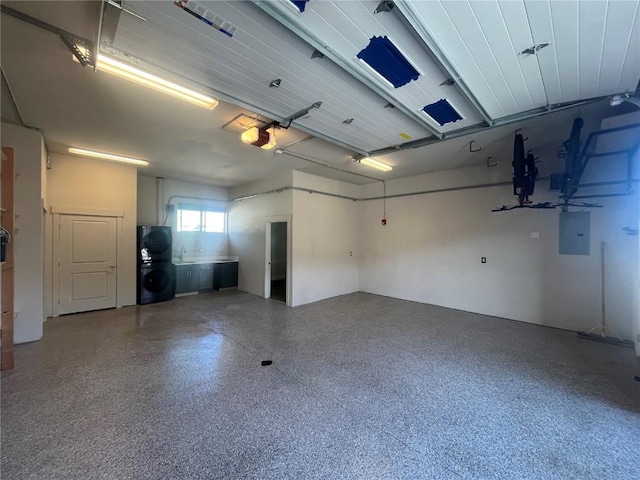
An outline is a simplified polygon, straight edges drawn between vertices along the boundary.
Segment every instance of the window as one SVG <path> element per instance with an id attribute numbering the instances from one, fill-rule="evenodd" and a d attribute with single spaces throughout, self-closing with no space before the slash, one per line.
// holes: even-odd
<path id="1" fill-rule="evenodd" d="M 226 208 L 222 207 L 209 206 L 194 204 L 182 204 L 178 204 L 177 215 L 177 232 L 184 232 L 226 233 Z"/>

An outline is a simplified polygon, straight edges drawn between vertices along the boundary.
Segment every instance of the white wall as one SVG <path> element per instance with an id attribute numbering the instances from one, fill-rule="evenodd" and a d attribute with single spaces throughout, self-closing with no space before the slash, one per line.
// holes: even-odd
<path id="1" fill-rule="evenodd" d="M 265 292 L 266 224 L 270 218 L 280 216 L 292 216 L 292 191 L 286 191 L 229 203 L 229 254 L 239 257 L 239 289 L 263 297 Z M 291 186 L 293 182 L 293 172 L 289 171 L 285 173 L 247 185 L 231 189 L 228 198 L 233 199 Z"/>
<path id="2" fill-rule="evenodd" d="M 166 204 L 171 204 L 177 207 L 178 203 L 193 203 L 216 206 L 226 206 L 228 198 L 228 189 L 224 188 L 156 178 L 139 175 L 138 180 L 138 225 L 167 225 L 172 227 L 173 247 L 172 245 L 174 259 L 178 257 L 182 248 L 186 249 L 185 258 L 195 259 L 201 257 L 224 256 L 228 254 L 228 234 L 223 234 L 192 232 L 177 232 L 176 225 L 176 213 L 167 214 L 165 210 Z"/>
<path id="3" fill-rule="evenodd" d="M 15 161 L 15 168 L 17 176 L 15 183 L 15 234 L 13 238 L 14 246 L 15 273 L 14 280 L 16 318 L 14 328 L 14 343 L 21 343 L 39 340 L 42 336 L 42 324 L 44 320 L 43 295 L 44 269 L 44 202 L 42 181 L 43 163 L 46 159 L 46 151 L 41 134 L 37 131 L 3 123 L 2 128 L 2 147 L 14 147 Z"/>
<path id="4" fill-rule="evenodd" d="M 118 256 L 118 305 L 136 305 L 136 290 L 137 270 L 136 263 L 137 169 L 133 166 L 104 161 L 94 160 L 51 153 L 52 169 L 48 170 L 48 200 L 51 207 L 75 207 L 123 210 L 124 214 L 122 221 L 122 252 Z M 53 251 L 50 258 L 54 258 Z M 53 249 L 49 243 L 48 248 Z"/>
<path id="5" fill-rule="evenodd" d="M 358 254 L 359 250 L 358 233 L 358 206 L 354 201 L 295 190 L 293 194 L 292 269 L 293 282 L 292 289 L 292 305 L 296 306 L 335 296 L 358 291 Z M 357 186 L 311 175 L 301 172 L 293 171 L 294 186 L 356 198 L 359 190 Z"/>
<path id="6" fill-rule="evenodd" d="M 265 285 L 266 239 L 265 226 L 269 220 L 281 221 L 275 217 L 290 216 L 291 240 L 291 292 L 290 305 L 296 306 L 343 294 L 358 291 L 358 240 L 357 204 L 353 201 L 300 191 L 289 190 L 230 203 L 230 254 L 239 256 L 239 289 L 264 297 Z M 293 186 L 353 197 L 357 195 L 359 187 L 349 184 L 294 171 L 249 185 L 230 190 L 230 198 L 247 196 Z"/>
<path id="7" fill-rule="evenodd" d="M 591 210 L 591 256 L 558 255 L 559 210 L 520 210 L 491 213 L 492 208 L 515 203 L 511 186 L 496 187 L 387 199 L 387 226 L 381 226 L 382 201 L 361 202 L 360 234 L 362 249 L 360 268 L 360 290 L 368 292 L 534 323 L 576 330 L 587 330 L 600 323 L 600 241 L 605 240 L 607 253 L 606 284 L 607 322 L 625 338 L 631 338 L 636 313 L 638 265 L 638 238 L 625 235 L 624 227 L 638 224 L 638 195 L 601 201 L 605 208 Z M 392 194 L 510 180 L 511 172 L 510 162 L 502 161 L 498 167 L 478 166 L 388 182 L 387 193 Z M 540 166 L 542 176 L 560 170 L 553 152 L 543 152 L 540 156 L 544 161 Z M 549 191 L 546 180 L 536 185 L 535 201 L 555 200 L 558 193 Z M 364 188 L 366 196 L 380 195 L 380 186 L 371 185 Z M 486 264 L 480 263 L 483 256 L 488 258 Z M 540 238 L 532 238 L 532 232 L 537 232 Z"/>
<path id="8" fill-rule="evenodd" d="M 157 183 L 159 179 L 152 177 L 141 175 L 137 175 L 137 221 L 138 225 L 161 225 L 163 220 L 163 212 L 158 212 L 158 200 L 157 196 L 158 192 Z"/>
<path id="9" fill-rule="evenodd" d="M 609 273 L 605 282 L 610 282 L 611 272 L 616 272 L 620 269 L 625 273 L 635 265 L 635 271 L 624 284 L 613 284 L 611 290 L 615 291 L 617 296 L 614 300 L 613 308 L 617 310 L 620 305 L 626 307 L 629 303 L 628 299 L 631 298 L 631 311 L 624 309 L 615 316 L 627 315 L 631 322 L 631 335 L 627 337 L 635 342 L 636 355 L 640 357 L 640 254 L 639 237 L 627 235 L 622 249 L 613 243 L 606 251 L 613 253 L 612 258 L 616 263 L 610 264 Z M 640 128 L 604 136 L 597 142 L 598 151 L 607 151 L 633 148 L 640 139 Z M 640 221 L 640 206 L 633 198 L 640 200 L 640 196 L 634 195 L 625 205 L 625 210 L 616 213 L 627 222 L 627 227 L 638 229 Z M 640 110 L 632 113 L 603 119 L 601 129 L 609 129 L 632 124 L 640 124 Z M 621 171 L 626 168 L 626 158 L 622 157 L 609 158 L 607 159 L 609 178 L 603 178 L 608 181 L 612 176 L 621 177 Z M 634 176 L 638 179 L 640 159 L 639 151 L 634 161 Z M 607 300 L 609 303 L 610 289 L 607 288 Z M 635 256 L 626 254 L 631 250 Z M 614 274 L 614 279 L 620 276 Z M 611 309 L 608 305 L 607 312 Z M 621 190 L 618 185 L 617 191 Z"/>

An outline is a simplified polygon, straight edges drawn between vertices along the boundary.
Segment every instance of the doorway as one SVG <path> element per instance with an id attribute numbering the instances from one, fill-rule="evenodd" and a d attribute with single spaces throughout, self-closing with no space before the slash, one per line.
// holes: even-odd
<path id="1" fill-rule="evenodd" d="M 287 306 L 291 306 L 293 298 L 292 291 L 292 268 L 291 215 L 265 216 L 265 247 L 264 262 L 265 266 L 264 273 L 264 297 L 284 302 Z"/>
<path id="2" fill-rule="evenodd" d="M 110 217 L 79 215 L 60 215 L 58 222 L 57 264 L 58 284 L 58 297 L 57 314 L 65 314 L 116 307 L 117 224 L 116 218 Z"/>
<path id="3" fill-rule="evenodd" d="M 287 222 L 271 222 L 270 236 L 271 240 L 270 257 L 271 273 L 270 271 L 271 298 L 287 303 L 287 296 L 286 298 L 287 285 Z"/>

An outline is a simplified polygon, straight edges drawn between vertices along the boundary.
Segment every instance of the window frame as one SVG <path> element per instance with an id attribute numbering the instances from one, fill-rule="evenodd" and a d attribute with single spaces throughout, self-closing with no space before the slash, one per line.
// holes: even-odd
<path id="1" fill-rule="evenodd" d="M 228 229 L 228 210 L 226 205 L 214 205 L 185 203 L 179 203 L 176 207 L 176 231 L 180 233 L 189 233 L 213 235 L 227 235 Z M 182 211 L 194 212 L 198 212 L 200 217 L 199 230 L 184 230 L 182 226 Z M 206 231 L 206 212 L 223 213 L 223 231 Z"/>

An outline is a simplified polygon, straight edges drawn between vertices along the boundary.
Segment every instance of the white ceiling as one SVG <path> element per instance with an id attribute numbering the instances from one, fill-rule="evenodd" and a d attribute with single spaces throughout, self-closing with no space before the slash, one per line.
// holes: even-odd
<path id="1" fill-rule="evenodd" d="M 167 70 L 178 72 L 202 85 L 214 85 L 215 89 L 233 102 L 242 103 L 273 118 L 282 119 L 318 101 L 323 101 L 322 108 L 310 112 L 310 116 L 294 123 L 314 134 L 320 133 L 363 151 L 368 151 L 405 141 L 398 133 L 405 133 L 414 139 L 428 136 L 429 132 L 394 109 L 384 109 L 385 100 L 368 89 L 364 89 L 356 80 L 327 59 L 311 59 L 314 49 L 249 2 L 208 2 L 212 10 L 239 28 L 233 38 L 229 38 L 198 19 L 178 8 L 171 2 L 137 2 L 129 7 L 148 20 L 144 21 L 130 15 L 121 15 L 113 46 Z M 270 81 L 281 77 L 282 81 L 280 88 L 269 88 Z M 355 118 L 351 124 L 345 125 L 342 121 Z"/>
<path id="2" fill-rule="evenodd" d="M 640 30 L 639 1 L 584 1 L 554 0 L 439 2 L 435 1 L 413 2 L 402 0 L 397 6 L 432 36 L 473 90 L 477 97 L 494 119 L 546 105 L 635 91 L 640 77 Z M 550 43 L 535 54 L 521 54 L 526 48 L 543 43 Z"/>
<path id="3" fill-rule="evenodd" d="M 293 169 L 355 183 L 367 183 L 371 180 L 312 164 L 292 155 L 279 155 L 239 142 L 239 125 L 222 127 L 242 113 L 268 121 L 283 118 L 320 100 L 324 103 L 289 129 L 277 130 L 278 148 L 306 139 L 309 131 L 332 140 L 333 144 L 318 138 L 295 145 L 290 150 L 343 170 L 386 179 L 403 177 L 485 162 L 487 156 L 508 160 L 514 129 L 523 127 L 530 139 L 526 147 L 539 151 L 559 148 L 569 133 L 572 119 L 579 114 L 598 119 L 613 113 L 606 101 L 422 147 L 379 157 L 395 169 L 385 174 L 352 162 L 351 155 L 430 136 L 432 126 L 402 112 L 404 106 L 425 104 L 438 99 L 443 88 L 456 106 L 465 104 L 462 93 L 453 87 L 440 87 L 439 66 L 417 43 L 418 34 L 408 35 L 397 14 L 366 14 L 377 2 L 337 2 L 311 1 L 307 21 L 322 24 L 323 12 L 349 27 L 340 29 L 352 50 L 376 32 L 378 25 L 397 39 L 415 42 L 407 49 L 423 71 L 431 73 L 392 100 L 399 108 L 383 108 L 390 99 L 373 90 L 327 58 L 310 59 L 314 48 L 251 2 L 203 2 L 239 28 L 231 39 L 168 2 L 126 2 L 127 7 L 148 18 L 146 23 L 126 14 L 121 15 L 113 47 L 133 55 L 174 77 L 179 76 L 224 100 L 214 111 L 205 110 L 73 62 L 69 51 L 57 35 L 2 14 L 2 66 L 25 124 L 43 129 L 47 145 L 51 152 L 64 153 L 70 145 L 146 158 L 151 162 L 144 174 L 230 187 Z M 529 2 L 487 2 L 487 11 L 478 12 L 477 4 L 461 3 L 449 18 L 463 18 L 471 10 L 477 13 L 475 28 L 457 29 L 458 40 L 450 45 L 467 45 L 473 41 L 472 32 L 485 31 L 497 7 L 502 19 L 498 28 L 479 47 L 493 61 L 459 72 L 472 79 L 475 71 L 485 82 L 469 82 L 480 100 L 483 87 L 496 101 L 485 108 L 498 117 L 550 103 L 624 91 L 640 73 L 640 42 L 632 43 L 638 34 L 637 2 L 611 2 L 628 4 L 625 8 L 607 4 L 607 22 L 594 41 L 600 38 L 599 63 L 608 69 L 596 69 L 584 59 L 586 48 L 563 48 L 556 37 L 557 49 L 546 48 L 538 53 L 563 52 L 564 62 L 555 61 L 556 90 L 548 88 L 547 69 L 554 61 L 541 62 L 538 76 L 511 48 L 504 49 L 507 40 L 527 44 L 529 34 L 522 31 L 522 12 L 538 9 Z M 97 37 L 100 2 L 6 2 L 2 3 L 63 29 L 92 40 Z M 580 76 L 573 91 L 564 64 L 570 56 L 579 58 Z M 446 126 L 442 132 L 481 121 L 470 104 L 462 108 L 466 121 Z M 445 21 L 429 27 L 435 38 L 451 34 Z M 595 7 L 581 7 L 575 21 L 583 21 Z M 412 8 L 437 8 L 440 2 L 415 2 Z M 268 88 L 270 80 L 283 78 L 280 89 Z M 453 47 L 450 61 L 463 66 L 468 64 L 457 57 Z M 469 153 L 468 142 L 483 148 L 482 153 Z M 506 89 L 490 75 L 501 72 Z M 13 121 L 3 108 L 3 120 Z M 622 49 L 616 53 L 609 51 L 616 44 Z M 355 118 L 349 126 L 341 123 L 348 118 Z M 533 41 L 539 41 L 532 22 Z M 355 146 L 350 150 L 335 143 Z"/>

